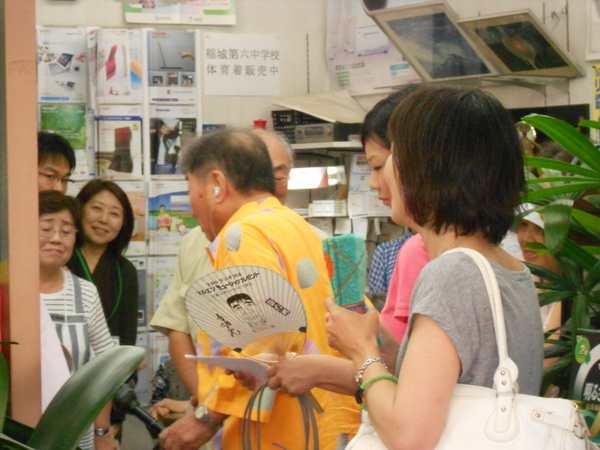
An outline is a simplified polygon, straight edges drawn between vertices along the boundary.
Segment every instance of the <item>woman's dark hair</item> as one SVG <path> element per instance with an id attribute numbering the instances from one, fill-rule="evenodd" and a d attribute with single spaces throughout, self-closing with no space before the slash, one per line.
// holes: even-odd
<path id="1" fill-rule="evenodd" d="M 134 224 L 134 214 L 129 200 L 122 188 L 112 181 L 97 179 L 93 179 L 82 188 L 77 197 L 83 207 L 96 195 L 104 191 L 110 192 L 117 198 L 123 209 L 123 224 L 116 238 L 107 245 L 107 250 L 114 255 L 120 255 L 127 247 L 130 241 L 133 232 Z"/>
<path id="2" fill-rule="evenodd" d="M 400 87 L 394 92 L 387 97 L 379 101 L 365 116 L 361 130 L 361 141 L 364 149 L 367 139 L 375 139 L 380 144 L 389 149 L 392 147 L 388 135 L 388 124 L 391 116 L 399 102 L 410 93 L 417 89 L 419 85 L 415 84 L 408 84 Z"/>
<path id="3" fill-rule="evenodd" d="M 490 242 L 497 244 L 502 240 L 512 223 L 515 209 L 525 188 L 522 147 L 511 116 L 494 96 L 479 90 L 427 85 L 408 95 L 399 105 L 390 120 L 389 133 L 392 143 L 395 169 L 400 181 L 405 208 L 417 224 L 430 226 L 437 233 L 454 228 L 459 235 L 467 235 L 481 231 Z"/>
<path id="4" fill-rule="evenodd" d="M 79 245 L 83 242 L 81 230 L 81 205 L 77 199 L 63 194 L 57 191 L 51 190 L 48 190 L 39 192 L 39 204 L 38 208 L 39 212 L 39 217 L 46 214 L 53 214 L 58 212 L 67 211 L 71 214 L 74 225 L 77 229 L 76 238 L 76 245 Z"/>

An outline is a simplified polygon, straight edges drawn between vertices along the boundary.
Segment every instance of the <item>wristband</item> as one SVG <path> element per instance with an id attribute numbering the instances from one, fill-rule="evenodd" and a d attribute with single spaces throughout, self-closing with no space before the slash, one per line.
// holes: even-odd
<path id="1" fill-rule="evenodd" d="M 374 377 L 361 384 L 355 393 L 355 397 L 356 401 L 364 411 L 367 409 L 365 403 L 364 405 L 362 396 L 365 389 L 371 384 L 375 382 L 383 379 L 387 379 L 392 381 L 397 384 L 398 378 L 390 374 L 383 374 Z"/>
<path id="2" fill-rule="evenodd" d="M 357 372 L 355 379 L 356 383 L 360 385 L 361 385 L 362 381 L 363 374 L 367 367 L 371 364 L 375 362 L 379 362 L 380 363 L 387 369 L 389 368 L 382 358 L 376 357 L 374 358 L 370 358 L 365 361 L 360 367 Z"/>

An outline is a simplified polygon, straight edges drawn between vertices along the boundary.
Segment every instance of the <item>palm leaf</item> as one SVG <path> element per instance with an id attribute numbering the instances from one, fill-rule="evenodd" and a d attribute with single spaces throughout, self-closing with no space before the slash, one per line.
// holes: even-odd
<path id="1" fill-rule="evenodd" d="M 68 449 L 73 449 L 105 405 L 116 393 L 119 388 L 135 370 L 143 360 L 145 352 L 142 348 L 130 346 L 120 346 L 108 350 L 83 366 L 65 383 L 48 406 L 31 436 L 27 444 L 39 450 Z M 65 420 L 68 420 L 68 426 L 65 426 Z"/>
<path id="2" fill-rule="evenodd" d="M 582 162 L 586 164 L 593 170 L 600 173 L 600 156 L 597 148 L 581 133 L 577 129 L 563 121 L 552 117 L 534 114 L 531 114 L 523 118 L 523 120 L 541 131 L 557 143 L 561 145 L 575 156 Z"/>
<path id="3" fill-rule="evenodd" d="M 580 175 L 583 177 L 598 179 L 599 173 L 584 167 L 569 163 L 552 159 L 539 157 L 524 157 L 525 166 L 546 169 L 551 169 L 559 171 L 562 173 L 569 173 L 575 175 Z"/>

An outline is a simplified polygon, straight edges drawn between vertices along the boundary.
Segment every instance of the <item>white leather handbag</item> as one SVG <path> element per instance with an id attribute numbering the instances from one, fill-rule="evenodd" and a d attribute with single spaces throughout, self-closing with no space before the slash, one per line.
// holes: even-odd
<path id="1" fill-rule="evenodd" d="M 446 424 L 436 448 L 443 450 L 481 450 L 490 449 L 555 450 L 562 449 L 575 450 L 600 448 L 588 439 L 588 430 L 584 419 L 574 402 L 564 399 L 538 397 L 518 393 L 518 367 L 508 356 L 505 325 L 499 288 L 492 267 L 484 256 L 474 250 L 463 248 L 459 248 L 447 252 L 463 252 L 472 258 L 479 268 L 484 279 L 490 300 L 498 348 L 499 364 L 494 376 L 494 388 L 458 384 L 455 388 L 448 413 Z M 363 415 L 363 422 L 356 436 L 346 448 L 352 450 L 382 450 L 386 448 L 381 442 L 369 421 Z"/>

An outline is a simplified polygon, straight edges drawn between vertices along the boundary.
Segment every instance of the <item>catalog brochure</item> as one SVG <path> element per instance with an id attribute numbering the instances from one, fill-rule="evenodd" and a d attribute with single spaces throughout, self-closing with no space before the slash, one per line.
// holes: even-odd
<path id="1" fill-rule="evenodd" d="M 142 99 L 142 88 L 141 83 L 143 69 L 141 59 L 141 30 L 107 29 L 102 28 L 97 31 L 95 76 L 97 101 L 101 104 L 110 103 L 140 103 Z"/>
<path id="2" fill-rule="evenodd" d="M 141 105 L 100 105 L 96 119 L 97 129 L 96 172 L 105 179 L 138 179 L 142 177 L 142 148 Z"/>
<path id="3" fill-rule="evenodd" d="M 198 33 L 194 31 L 154 30 L 149 30 L 147 34 L 148 60 L 148 81 L 150 101 L 155 102 L 190 104 L 196 103 L 198 95 L 198 73 L 196 68 Z"/>
<path id="4" fill-rule="evenodd" d="M 88 157 L 87 138 L 86 109 L 86 105 L 64 104 L 40 104 L 40 130 L 59 134 L 68 140 L 75 152 L 76 160 L 76 166 L 72 176 L 76 179 L 84 179 L 94 172 L 94 167 L 90 165 L 90 161 Z"/>
<path id="5" fill-rule="evenodd" d="M 179 161 L 181 150 L 195 138 L 198 126 L 197 111 L 196 105 L 184 106 L 150 105 L 150 135 L 148 140 L 150 155 L 150 170 L 152 175 L 177 175 L 177 179 L 183 177 Z"/>
<path id="6" fill-rule="evenodd" d="M 87 77 L 86 50 L 86 36 L 84 28 L 58 28 L 37 26 L 37 33 L 38 102 L 85 103 L 87 96 L 86 81 Z"/>
<path id="7" fill-rule="evenodd" d="M 163 297 L 175 273 L 177 260 L 175 256 L 165 256 L 161 257 L 157 256 L 148 257 L 148 275 L 151 282 L 151 292 L 148 293 L 152 296 L 152 313 L 158 308 Z"/>
<path id="8" fill-rule="evenodd" d="M 177 254 L 183 236 L 192 228 L 198 225 L 192 213 L 188 190 L 188 184 L 186 180 L 177 181 L 154 181 L 150 183 L 150 188 L 148 205 L 149 251 L 151 255 L 173 255 Z"/>
<path id="9" fill-rule="evenodd" d="M 136 181 L 116 181 L 126 194 L 130 202 L 134 216 L 134 227 L 131 240 L 126 251 L 126 256 L 140 256 L 146 254 L 146 200 L 145 183 L 140 180 Z"/>

